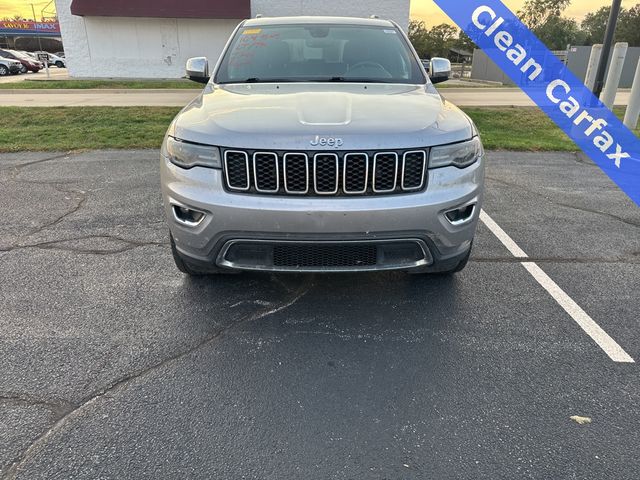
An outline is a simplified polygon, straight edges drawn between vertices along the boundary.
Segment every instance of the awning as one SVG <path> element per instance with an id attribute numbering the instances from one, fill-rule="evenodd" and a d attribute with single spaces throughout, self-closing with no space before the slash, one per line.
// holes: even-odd
<path id="1" fill-rule="evenodd" d="M 166 18 L 194 18 L 217 19 L 242 19 L 250 17 L 250 0 L 114 0 L 72 0 L 70 9 L 72 14 L 80 16 L 139 17 Z"/>

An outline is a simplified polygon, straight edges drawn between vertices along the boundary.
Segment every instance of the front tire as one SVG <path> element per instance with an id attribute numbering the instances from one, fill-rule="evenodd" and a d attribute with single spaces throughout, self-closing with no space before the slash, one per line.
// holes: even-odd
<path id="1" fill-rule="evenodd" d="M 55 64 L 56 67 L 59 68 L 64 68 L 64 66 L 63 62 L 59 61 L 58 60 Z"/>
<path id="2" fill-rule="evenodd" d="M 5 76 L 9 75 L 10 72 L 8 67 L 5 66 L 0 64 L 0 76 Z"/>

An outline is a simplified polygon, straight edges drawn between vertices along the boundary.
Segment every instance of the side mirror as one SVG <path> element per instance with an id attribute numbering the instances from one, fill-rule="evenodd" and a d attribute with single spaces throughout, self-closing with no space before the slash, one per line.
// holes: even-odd
<path id="1" fill-rule="evenodd" d="M 209 72 L 208 59 L 205 57 L 195 57 L 187 60 L 186 67 L 186 74 L 189 79 L 196 82 L 201 83 L 207 83 L 210 77 Z"/>
<path id="2" fill-rule="evenodd" d="M 440 58 L 431 58 L 430 78 L 433 84 L 440 83 L 449 80 L 452 70 L 451 63 L 448 59 Z"/>

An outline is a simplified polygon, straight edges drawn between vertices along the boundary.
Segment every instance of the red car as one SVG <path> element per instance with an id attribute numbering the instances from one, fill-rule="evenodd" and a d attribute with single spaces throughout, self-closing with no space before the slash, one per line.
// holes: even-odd
<path id="1" fill-rule="evenodd" d="M 21 73 L 25 73 L 29 71 L 36 73 L 40 71 L 43 67 L 42 63 L 29 57 L 29 56 L 13 50 L 4 50 L 0 49 L 0 56 L 7 58 L 14 59 L 20 62 L 22 65 Z"/>

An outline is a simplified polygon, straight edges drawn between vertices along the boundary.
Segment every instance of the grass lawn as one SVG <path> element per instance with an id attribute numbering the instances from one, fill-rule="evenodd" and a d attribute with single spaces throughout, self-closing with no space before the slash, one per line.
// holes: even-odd
<path id="1" fill-rule="evenodd" d="M 56 107 L 50 108 L 0 107 L 0 152 L 37 151 L 63 151 L 85 149 L 159 148 L 163 136 L 171 120 L 180 109 L 173 107 Z M 554 125 L 543 113 L 533 107 L 515 108 L 465 108 L 466 112 L 474 119 L 482 135 L 485 148 L 492 150 L 536 151 L 574 151 L 579 150 L 561 130 Z M 625 109 L 617 108 L 616 113 L 622 118 Z M 640 128 L 634 132 L 640 136 Z"/>
<path id="2" fill-rule="evenodd" d="M 580 150 L 559 127 L 555 125 L 547 116 L 536 107 L 482 108 L 469 107 L 463 109 L 475 122 L 481 134 L 485 149 L 523 151 L 575 151 Z M 621 120 L 624 116 L 625 108 L 615 107 L 614 112 Z M 636 128 L 635 134 L 640 137 L 640 128 Z"/>
<path id="3" fill-rule="evenodd" d="M 202 89 L 204 85 L 185 79 L 183 80 L 27 80 L 8 83 L 0 83 L 0 89 Z"/>
<path id="4" fill-rule="evenodd" d="M 90 149 L 159 148 L 164 134 L 169 124 L 180 108 L 172 107 L 41 107 L 34 108 L 16 107 L 0 107 L 0 151 L 62 151 L 82 149 Z"/>

